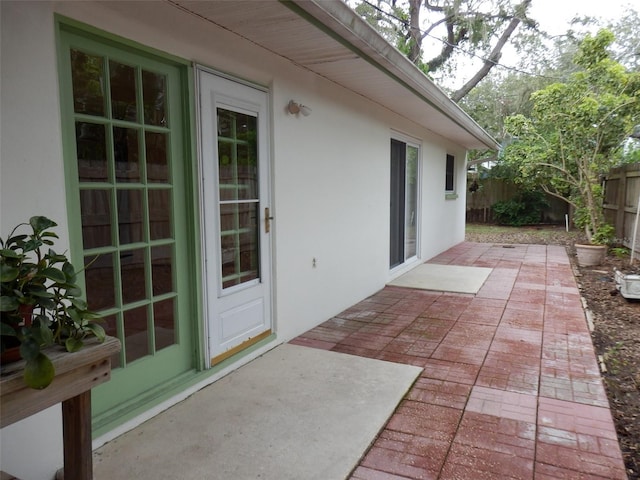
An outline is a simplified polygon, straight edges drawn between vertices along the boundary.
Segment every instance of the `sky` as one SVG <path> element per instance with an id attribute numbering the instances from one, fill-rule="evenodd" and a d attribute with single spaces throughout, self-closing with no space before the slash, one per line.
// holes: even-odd
<path id="1" fill-rule="evenodd" d="M 623 17 L 625 11 L 631 4 L 631 0 L 533 0 L 529 12 L 529 17 L 537 21 L 540 29 L 552 35 L 561 35 L 571 28 L 571 20 L 577 16 L 589 16 L 603 19 L 605 24 L 609 21 L 614 21 Z M 453 89 L 458 88 L 475 73 L 481 64 L 481 60 L 475 60 L 467 64 L 460 64 L 455 78 L 450 77 L 437 79 L 436 82 Z M 509 66 L 516 66 L 517 58 L 515 52 L 507 47 L 503 48 L 503 53 L 500 63 Z M 636 10 L 640 8 L 635 6 Z"/>
<path id="2" fill-rule="evenodd" d="M 539 21 L 541 27 L 553 35 L 557 35 L 566 32 L 573 17 L 585 15 L 604 18 L 606 20 L 612 20 L 620 18 L 624 15 L 625 7 L 632 3 L 628 0 L 532 0 L 532 2 L 529 13 L 531 17 Z"/>

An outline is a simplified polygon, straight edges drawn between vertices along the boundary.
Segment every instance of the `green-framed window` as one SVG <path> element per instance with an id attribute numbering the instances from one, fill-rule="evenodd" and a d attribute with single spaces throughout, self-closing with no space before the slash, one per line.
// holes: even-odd
<path id="1" fill-rule="evenodd" d="M 59 60 L 61 84 L 61 103 L 69 219 L 75 258 L 81 257 L 85 265 L 84 276 L 86 295 L 90 308 L 102 314 L 107 333 L 121 339 L 122 351 L 112 359 L 113 377 L 94 398 L 97 413 L 105 412 L 119 405 L 130 403 L 192 370 L 196 364 L 197 303 L 195 297 L 198 281 L 194 252 L 196 241 L 192 186 L 196 171 L 189 147 L 188 65 L 62 23 L 59 30 Z"/>

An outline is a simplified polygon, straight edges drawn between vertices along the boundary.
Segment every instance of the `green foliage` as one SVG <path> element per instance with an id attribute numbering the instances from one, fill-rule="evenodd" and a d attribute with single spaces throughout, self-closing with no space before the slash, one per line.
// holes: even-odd
<path id="1" fill-rule="evenodd" d="M 20 354 L 26 362 L 24 378 L 26 384 L 33 388 L 45 388 L 53 379 L 55 372 L 52 364 L 41 348 L 55 344 L 65 345 L 68 351 L 75 351 L 82 346 L 83 340 L 88 336 L 95 336 L 102 342 L 106 336 L 104 330 L 96 321 L 99 317 L 88 309 L 86 302 L 81 298 L 83 290 L 78 286 L 76 271 L 65 255 L 56 253 L 52 248 L 57 235 L 51 230 L 58 225 L 44 216 L 33 216 L 27 224 L 19 224 L 4 242 L 0 237 L 0 260 L 1 298 L 0 307 L 2 331 L 2 350 L 17 340 L 20 346 Z M 28 234 L 16 234 L 18 229 L 28 225 L 32 232 Z"/>
<path id="2" fill-rule="evenodd" d="M 630 251 L 628 248 L 624 247 L 614 247 L 610 249 L 611 253 L 618 258 L 622 259 L 626 258 L 630 255 Z"/>
<path id="3" fill-rule="evenodd" d="M 639 125 L 633 135 L 638 138 L 631 138 L 626 141 L 624 146 L 620 152 L 619 163 L 622 164 L 640 163 L 640 127 Z"/>
<path id="4" fill-rule="evenodd" d="M 593 244 L 600 245 L 608 245 L 612 243 L 615 237 L 615 229 L 612 225 L 608 224 L 604 224 L 599 227 L 593 235 L 591 241 Z"/>
<path id="5" fill-rule="evenodd" d="M 491 73 L 483 81 L 459 102 L 460 106 L 489 133 L 501 143 L 504 139 L 504 120 L 509 116 L 519 113 L 529 115 L 533 107 L 533 103 L 531 99 L 531 94 L 551 83 L 551 79 L 544 77 L 533 77 L 517 73 L 511 73 L 507 75 L 498 75 Z"/>
<path id="6" fill-rule="evenodd" d="M 584 227 L 590 241 L 603 225 L 601 176 L 614 166 L 625 141 L 640 122 L 640 74 L 627 72 L 620 64 L 612 60 L 607 48 L 614 39 L 610 31 L 602 30 L 595 37 L 587 36 L 581 44 L 574 61 L 582 69 L 572 74 L 566 82 L 552 84 L 532 95 L 533 106 L 530 115 L 516 114 L 505 119 L 505 129 L 512 139 L 502 153 L 502 158 L 516 173 L 514 181 L 530 186 L 539 185 L 545 192 L 567 201 L 576 208 L 575 225 Z"/>
<path id="7" fill-rule="evenodd" d="M 538 191 L 524 191 L 512 199 L 504 201 L 496 202 L 492 207 L 495 217 L 499 224 L 503 225 L 518 226 L 535 224 L 540 223 L 544 209 L 549 206 L 542 192 Z"/>

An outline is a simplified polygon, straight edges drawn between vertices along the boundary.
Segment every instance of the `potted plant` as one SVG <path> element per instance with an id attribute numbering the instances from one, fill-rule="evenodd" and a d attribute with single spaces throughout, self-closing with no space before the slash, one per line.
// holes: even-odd
<path id="1" fill-rule="evenodd" d="M 594 36 L 587 35 L 580 45 L 573 62 L 581 69 L 571 75 L 566 82 L 552 84 L 532 94 L 533 107 L 530 115 L 515 115 L 505 119 L 505 128 L 512 139 L 502 153 L 503 160 L 517 171 L 514 181 L 540 187 L 549 194 L 564 200 L 575 210 L 574 222 L 578 228 L 583 228 L 589 244 L 603 255 L 613 236 L 613 228 L 606 224 L 602 208 L 604 194 L 601 177 L 618 163 L 625 141 L 633 132 L 640 117 L 640 75 L 626 71 L 624 67 L 611 58 L 609 47 L 614 39 L 612 32 L 603 29 Z"/>
<path id="2" fill-rule="evenodd" d="M 0 276 L 1 284 L 0 299 L 2 356 L 13 347 L 25 361 L 24 380 L 29 387 L 40 389 L 49 385 L 55 376 L 54 367 L 44 348 L 55 345 L 63 346 L 68 352 L 74 352 L 82 348 L 84 339 L 88 336 L 94 336 L 104 342 L 105 330 L 97 323 L 99 316 L 88 310 L 86 302 L 82 298 L 82 290 L 77 284 L 76 271 L 65 255 L 58 253 L 51 248 L 58 235 L 52 230 L 58 224 L 43 216 L 34 216 L 26 223 L 17 225 L 5 240 L 0 237 Z M 24 227 L 30 227 L 30 233 L 17 233 Z"/>
<path id="3" fill-rule="evenodd" d="M 614 227 L 606 223 L 602 223 L 591 237 L 590 243 L 586 244 L 576 243 L 574 246 L 576 250 L 576 255 L 577 261 L 580 266 L 594 266 L 599 265 L 604 261 L 609 245 L 613 242 L 615 231 Z"/>

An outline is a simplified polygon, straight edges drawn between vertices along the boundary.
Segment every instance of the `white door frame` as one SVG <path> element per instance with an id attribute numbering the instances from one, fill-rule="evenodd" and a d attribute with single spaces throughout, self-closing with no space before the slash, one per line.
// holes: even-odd
<path id="1" fill-rule="evenodd" d="M 269 97 L 268 90 L 233 78 L 202 66 L 196 66 L 197 111 L 202 234 L 203 256 L 203 283 L 206 315 L 204 326 L 206 341 L 205 347 L 207 366 L 219 362 L 273 332 L 272 240 L 273 224 L 267 233 L 265 208 L 271 209 L 270 134 Z M 259 278 L 237 286 L 223 289 L 220 278 L 221 253 L 220 242 L 217 133 L 215 114 L 218 106 L 238 112 L 256 116 L 258 124 L 259 193 L 258 214 L 258 231 L 260 258 L 260 273 Z M 229 333 L 228 326 L 246 323 L 246 331 Z M 226 318 L 227 326 L 222 328 Z M 233 323 L 227 320 L 234 318 Z"/>

